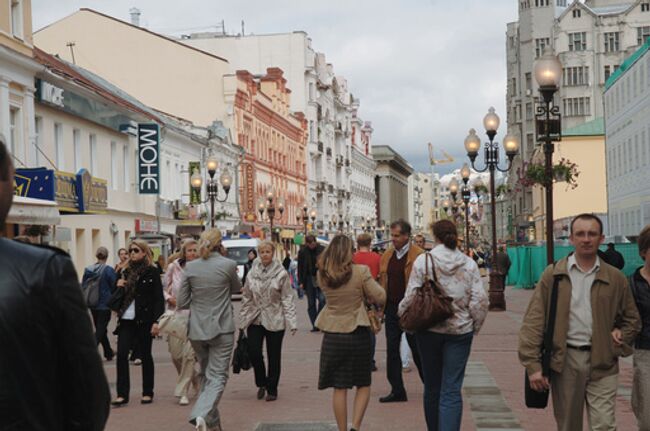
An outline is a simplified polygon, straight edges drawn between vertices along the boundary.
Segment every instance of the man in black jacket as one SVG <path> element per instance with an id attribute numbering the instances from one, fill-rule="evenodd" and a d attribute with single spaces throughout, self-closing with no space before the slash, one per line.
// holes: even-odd
<path id="1" fill-rule="evenodd" d="M 318 330 L 314 325 L 316 318 L 325 305 L 325 297 L 321 290 L 317 284 L 317 260 L 324 247 L 318 243 L 314 235 L 309 234 L 305 236 L 305 245 L 300 250 L 298 254 L 298 277 L 301 289 L 306 292 L 308 300 L 308 312 L 312 327 L 312 332 L 317 332 Z M 318 307 L 315 305 L 318 300 Z"/>
<path id="2" fill-rule="evenodd" d="M 607 249 L 604 253 L 605 260 L 606 262 L 620 270 L 624 269 L 625 263 L 623 255 L 615 249 L 614 243 L 611 242 L 607 244 Z"/>
<path id="3" fill-rule="evenodd" d="M 109 413 L 110 393 L 96 344 L 88 311 L 84 303 L 74 267 L 68 256 L 60 250 L 30 245 L 0 237 L 0 430 L 103 431 Z M 13 170 L 3 138 L 0 134 L 0 232 L 4 231 L 5 220 L 12 202 L 13 190 Z"/>

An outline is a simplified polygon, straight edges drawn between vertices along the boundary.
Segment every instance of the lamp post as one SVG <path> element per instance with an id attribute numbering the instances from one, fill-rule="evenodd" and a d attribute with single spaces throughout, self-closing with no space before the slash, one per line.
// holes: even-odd
<path id="1" fill-rule="evenodd" d="M 553 103 L 554 95 L 558 90 L 559 81 L 562 74 L 562 65 L 557 56 L 553 54 L 551 48 L 547 47 L 542 56 L 535 61 L 534 68 L 534 73 L 544 104 L 536 106 L 537 139 L 544 143 L 543 147 L 545 158 L 545 180 L 546 216 L 546 234 L 547 264 L 551 264 L 554 260 L 553 210 L 553 169 L 552 160 L 554 149 L 554 141 L 561 141 L 561 115 L 559 107 Z"/>
<path id="2" fill-rule="evenodd" d="M 309 213 L 307 204 L 305 203 L 302 208 L 302 220 L 304 227 L 304 231 L 305 237 L 307 234 L 307 224 L 309 220 Z M 296 216 L 299 217 L 301 216 Z"/>
<path id="3" fill-rule="evenodd" d="M 471 194 L 470 189 L 468 185 L 470 177 L 471 172 L 469 167 L 466 162 L 461 169 L 461 174 L 462 180 L 464 184 L 462 190 L 462 199 L 464 203 L 465 221 L 465 237 L 466 241 L 465 244 L 466 254 L 469 255 L 470 251 L 469 242 L 469 205 Z"/>
<path id="4" fill-rule="evenodd" d="M 504 293 L 504 275 L 500 273 L 499 269 L 496 264 L 497 244 L 496 221 L 496 212 L 495 171 L 507 172 L 512 166 L 512 162 L 518 151 L 519 143 L 514 135 L 506 135 L 504 139 L 503 144 L 508 161 L 505 168 L 499 167 L 499 148 L 498 143 L 494 141 L 499 125 L 500 119 L 491 106 L 483 121 L 489 142 L 485 143 L 484 154 L 484 169 L 477 169 L 475 163 L 481 144 L 480 138 L 476 134 L 475 130 L 471 129 L 464 143 L 472 168 L 480 173 L 489 170 L 490 176 L 491 218 L 492 238 L 492 267 L 490 273 L 490 282 L 489 286 L 490 302 L 489 309 L 505 311 L 506 307 Z"/>
<path id="5" fill-rule="evenodd" d="M 273 234 L 273 229 L 274 221 L 281 219 L 284 212 L 284 203 L 281 199 L 277 199 L 277 209 L 274 201 L 275 197 L 273 191 L 269 189 L 266 196 L 266 201 L 263 199 L 261 199 L 258 205 L 258 211 L 260 215 L 260 219 L 263 219 L 265 209 L 266 210 L 266 214 L 270 224 L 271 241 L 276 242 Z M 276 218 L 276 211 L 279 212 L 279 217 Z"/>
<path id="6" fill-rule="evenodd" d="M 219 164 L 218 160 L 213 156 L 209 156 L 206 162 L 206 167 L 210 178 L 207 181 L 206 185 L 208 200 L 204 201 L 203 204 L 209 200 L 211 209 L 210 214 L 210 224 L 211 228 L 214 228 L 215 220 L 215 201 L 220 202 L 226 202 L 232 182 L 232 177 L 228 169 L 224 168 L 220 176 L 219 181 L 225 193 L 225 197 L 222 199 L 218 199 L 218 194 L 219 188 L 217 180 L 214 178 Z M 200 194 L 203 183 L 203 178 L 199 172 L 196 169 L 190 178 L 191 187 Z"/>

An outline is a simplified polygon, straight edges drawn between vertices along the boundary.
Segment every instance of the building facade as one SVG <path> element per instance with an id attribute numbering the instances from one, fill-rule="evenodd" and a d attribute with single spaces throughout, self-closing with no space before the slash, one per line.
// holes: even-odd
<path id="1" fill-rule="evenodd" d="M 268 192 L 272 192 L 278 205 L 278 198 L 283 200 L 284 210 L 282 214 L 277 213 L 274 225 L 289 230 L 302 228 L 302 208 L 306 201 L 307 183 L 305 156 L 307 137 L 307 125 L 303 113 L 291 113 L 291 92 L 280 68 L 269 68 L 264 76 L 256 77 L 247 71 L 239 71 L 233 76 L 227 76 L 224 81 L 228 103 L 234 103 L 234 124 L 230 125 L 245 153 L 244 160 L 240 174 L 242 186 L 239 190 L 241 212 L 243 219 L 257 230 L 269 224 L 266 214 L 262 216 L 258 213 L 259 204 L 264 202 Z M 293 232 L 280 233 L 293 238 Z"/>
<path id="2" fill-rule="evenodd" d="M 425 205 L 425 197 L 429 185 L 426 174 L 415 172 L 410 176 L 408 178 L 408 208 L 409 216 L 408 220 L 415 232 L 421 232 L 426 229 L 425 218 Z"/>
<path id="3" fill-rule="evenodd" d="M 408 191 L 409 187 L 408 178 L 413 173 L 413 169 L 409 163 L 398 153 L 389 146 L 383 145 L 372 146 L 372 152 L 373 158 L 377 164 L 375 180 L 375 187 L 377 198 L 377 211 L 376 216 L 377 226 L 382 227 L 390 225 L 390 223 L 399 219 L 408 220 L 409 216 L 408 203 Z"/>
<path id="4" fill-rule="evenodd" d="M 508 130 L 518 135 L 521 143 L 521 155 L 516 162 L 514 170 L 521 166 L 522 161 L 531 159 L 539 150 L 535 136 L 535 112 L 539 99 L 538 88 L 534 78 L 533 68 L 535 59 L 540 56 L 546 46 L 551 46 L 563 65 L 563 75 L 559 91 L 554 99 L 562 114 L 563 129 L 569 129 L 603 117 L 603 91 L 607 80 L 631 53 L 635 51 L 650 35 L 650 3 L 646 0 L 588 0 L 583 3 L 577 2 L 543 0 L 537 1 L 521 0 L 519 4 L 519 21 L 507 25 L 507 116 Z M 527 220 L 542 203 L 531 189 L 527 188 L 513 195 L 512 203 L 515 222 L 524 230 L 527 226 Z"/>
<path id="5" fill-rule="evenodd" d="M 363 192 L 357 186 L 366 187 L 374 182 L 374 174 L 369 176 L 366 168 L 371 162 L 371 157 L 366 160 L 360 155 L 368 156 L 369 150 L 360 146 L 360 152 L 356 153 L 357 166 L 353 166 L 353 145 L 370 145 L 371 126 L 362 121 L 358 114 L 360 101 L 353 97 L 344 78 L 335 74 L 333 65 L 328 63 L 324 54 L 315 52 L 311 46 L 311 40 L 305 32 L 298 31 L 290 33 L 230 36 L 219 33 L 199 33 L 182 37 L 180 41 L 188 45 L 227 59 L 233 72 L 240 69 L 256 74 L 264 74 L 267 68 L 276 67 L 283 70 L 288 87 L 292 89 L 291 111 L 304 113 L 307 124 L 306 162 L 308 183 L 308 206 L 317 212 L 317 228 L 324 231 L 337 229 L 332 218 L 354 220 L 375 216 L 375 209 L 368 205 L 351 205 L 352 190 L 352 175 L 360 196 Z M 355 135 L 367 137 L 367 142 L 353 141 Z"/>
<path id="6" fill-rule="evenodd" d="M 641 48 L 622 64 L 621 68 L 607 81 L 605 95 L 605 129 L 606 133 L 605 150 L 607 165 L 607 200 L 609 224 L 609 234 L 615 236 L 636 236 L 644 226 L 650 224 L 650 44 L 650 39 Z"/>

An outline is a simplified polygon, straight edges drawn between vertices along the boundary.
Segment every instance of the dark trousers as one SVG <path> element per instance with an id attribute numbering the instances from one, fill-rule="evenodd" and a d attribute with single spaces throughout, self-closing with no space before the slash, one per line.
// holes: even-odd
<path id="1" fill-rule="evenodd" d="M 96 343 L 102 345 L 105 358 L 109 360 L 113 358 L 114 353 L 107 336 L 107 328 L 111 318 L 111 310 L 105 310 L 91 309 L 91 312 L 95 329 L 95 333 Z"/>
<path id="2" fill-rule="evenodd" d="M 117 395 L 128 401 L 130 390 L 129 363 L 128 357 L 130 349 L 135 345 L 142 361 L 143 386 L 142 395 L 153 397 L 154 379 L 154 365 L 152 355 L 152 344 L 153 338 L 151 334 L 152 323 L 138 323 L 128 320 L 120 320 L 117 335 Z"/>
<path id="3" fill-rule="evenodd" d="M 319 312 L 324 308 L 326 301 L 325 297 L 323 293 L 320 288 L 314 285 L 311 277 L 309 277 L 304 284 L 308 301 L 308 314 L 313 327 Z M 318 300 L 318 307 L 315 305 Z"/>
<path id="4" fill-rule="evenodd" d="M 385 311 L 385 326 L 387 349 L 387 378 L 391 386 L 391 392 L 396 395 L 400 396 L 406 393 L 403 382 L 402 371 L 402 364 L 400 356 L 400 345 L 402 333 L 403 332 L 399 325 L 399 318 L 397 315 L 397 304 L 387 303 Z M 408 343 L 421 380 L 423 379 L 420 357 L 417 348 L 417 344 L 414 335 L 406 333 L 406 338 Z"/>
<path id="5" fill-rule="evenodd" d="M 255 383 L 258 388 L 265 388 L 270 395 L 277 395 L 277 391 L 281 370 L 281 354 L 283 338 L 285 331 L 269 331 L 261 325 L 250 325 L 247 330 L 250 359 L 254 369 L 255 379 Z M 268 375 L 264 362 L 262 347 L 265 338 L 266 343 L 268 366 Z"/>
<path id="6" fill-rule="evenodd" d="M 425 417 L 428 431 L 460 431 L 463 405 L 461 392 L 466 366 L 471 348 L 473 333 L 459 335 L 451 334 L 444 334 L 424 331 L 416 334 L 417 343 L 423 364 L 424 382 L 424 405 Z"/>

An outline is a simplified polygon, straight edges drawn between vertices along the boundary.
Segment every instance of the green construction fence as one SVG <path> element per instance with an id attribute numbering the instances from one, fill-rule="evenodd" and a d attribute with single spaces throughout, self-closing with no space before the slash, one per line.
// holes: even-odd
<path id="1" fill-rule="evenodd" d="M 546 246 L 519 246 L 515 247 L 508 247 L 507 252 L 511 261 L 511 267 L 508 273 L 507 284 L 520 288 L 534 288 L 542 273 L 546 266 Z M 623 255 L 625 262 L 623 273 L 627 276 L 631 275 L 637 268 L 643 265 L 643 261 L 639 256 L 637 244 L 617 244 L 615 249 Z M 575 249 L 571 246 L 555 246 L 554 251 L 554 258 L 556 261 L 568 255 L 568 254 Z M 606 246 L 600 247 L 604 251 Z"/>

